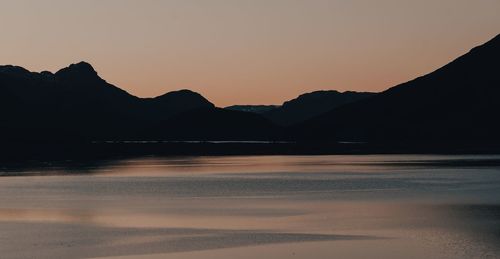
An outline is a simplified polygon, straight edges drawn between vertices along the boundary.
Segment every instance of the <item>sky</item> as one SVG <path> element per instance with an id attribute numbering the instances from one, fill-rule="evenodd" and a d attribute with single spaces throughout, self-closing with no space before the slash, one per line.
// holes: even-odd
<path id="1" fill-rule="evenodd" d="M 321 90 L 381 91 L 434 70 L 490 39 L 500 33 L 500 0 L 258 0 L 43 0 L 0 0 L 0 64 L 11 64 L 21 66 L 33 71 L 56 71 L 73 63 L 84 61 L 91 63 L 102 78 L 136 96 L 151 97 L 175 90 L 187 88 L 200 93 L 218 106 L 237 104 L 279 104 L 302 93 Z"/>

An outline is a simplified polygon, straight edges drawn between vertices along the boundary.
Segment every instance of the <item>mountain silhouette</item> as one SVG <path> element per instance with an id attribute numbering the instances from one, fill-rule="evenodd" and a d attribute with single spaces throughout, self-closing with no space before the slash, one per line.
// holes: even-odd
<path id="1" fill-rule="evenodd" d="M 320 91 L 304 94 L 278 107 L 246 105 L 218 108 L 200 94 L 187 90 L 174 91 L 154 98 L 139 98 L 103 80 L 89 63 L 83 62 L 73 64 L 54 73 L 45 71 L 37 73 L 15 66 L 0 66 L 0 140 L 4 146 L 18 147 L 21 142 L 46 148 L 51 143 L 77 143 L 126 142 L 125 140 L 261 140 L 272 141 L 291 140 L 296 146 L 281 146 L 280 152 L 294 152 L 299 149 L 309 153 L 330 152 L 332 144 L 337 151 L 340 143 L 377 143 L 376 148 L 405 142 L 405 148 L 415 145 L 439 143 L 446 145 L 461 143 L 483 146 L 487 143 L 500 146 L 500 123 L 497 117 L 500 112 L 500 76 L 499 72 L 500 48 L 500 35 L 432 73 L 394 87 L 379 94 L 330 91 Z M 182 147 L 185 154 L 189 154 L 189 148 Z M 272 148 L 266 145 L 260 152 Z M 76 149 L 78 145 L 68 144 Z"/>
<path id="2" fill-rule="evenodd" d="M 283 103 L 283 105 L 275 109 L 270 110 L 264 113 L 264 116 L 278 125 L 287 126 L 299 123 L 307 120 L 332 110 L 337 107 L 350 103 L 355 102 L 374 95 L 374 93 L 360 92 L 354 92 L 350 91 L 344 92 L 340 92 L 333 90 L 328 91 L 319 91 L 303 94 L 292 100 Z"/>
<path id="3" fill-rule="evenodd" d="M 304 139 L 331 139 L 351 141 L 416 141 L 439 142 L 466 142 L 499 140 L 500 124 L 498 118 L 500 111 L 500 35 L 483 45 L 475 48 L 452 62 L 429 74 L 394 87 L 364 100 L 339 107 L 327 113 L 295 126 L 291 130 L 295 138 Z"/>
<path id="4" fill-rule="evenodd" d="M 146 107 L 146 110 L 143 115 L 155 120 L 163 120 L 175 115 L 186 111 L 204 108 L 214 108 L 215 106 L 201 95 L 198 93 L 188 90 L 184 89 L 184 90 L 175 91 L 167 93 L 163 95 L 154 98 L 150 98 L 142 99 Z"/>
<path id="5" fill-rule="evenodd" d="M 350 103 L 355 102 L 374 95 L 374 93 L 364 92 L 354 92 L 352 91 L 340 92 L 333 90 L 323 90 L 303 94 L 292 100 L 287 101 L 280 105 L 235 105 L 227 107 L 225 109 L 237 111 L 249 112 L 261 114 L 274 123 L 281 126 L 288 126 L 302 122 L 322 114 L 328 112 L 337 107 Z"/>
<path id="6" fill-rule="evenodd" d="M 200 95 L 188 90 L 184 90 L 168 93 L 159 97 L 142 99 L 134 96 L 100 78 L 91 65 L 85 62 L 81 62 L 60 70 L 54 74 L 48 72 L 34 73 L 20 67 L 10 66 L 0 66 L 0 96 L 2 112 L 0 111 L 2 127 L 1 131 L 4 138 L 37 139 L 65 138 L 70 139 L 80 138 L 87 139 L 107 139 L 126 138 L 146 125 L 192 109 L 214 106 Z"/>

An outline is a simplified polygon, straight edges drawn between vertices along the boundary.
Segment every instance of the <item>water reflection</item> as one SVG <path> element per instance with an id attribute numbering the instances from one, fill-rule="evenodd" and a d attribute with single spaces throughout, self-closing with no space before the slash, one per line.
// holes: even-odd
<path id="1" fill-rule="evenodd" d="M 233 258 L 235 254 L 252 254 L 256 257 L 275 254 L 277 258 L 290 258 L 290 249 L 300 255 L 314 250 L 307 258 L 326 258 L 340 254 L 345 258 L 377 257 L 382 258 L 471 258 L 500 257 L 498 245 L 500 238 L 500 156 L 399 156 L 311 156 L 143 158 L 108 161 L 79 162 L 70 161 L 54 163 L 4 166 L 0 180 L 0 253 L 9 258 L 76 258 L 119 256 L 148 256 L 197 258 L 207 256 L 218 258 Z M 208 251 L 213 249 L 224 249 L 218 252 Z"/>
<path id="2" fill-rule="evenodd" d="M 338 155 L 336 156 L 252 156 L 206 157 L 148 157 L 124 159 L 91 160 L 71 161 L 30 161 L 21 163 L 0 165 L 0 176 L 61 175 L 96 174 L 103 175 L 112 174 L 116 176 L 164 176 L 174 174 L 227 173 L 240 173 L 261 172 L 265 173 L 278 172 L 306 172 L 351 173 L 390 172 L 395 170 L 431 168 L 449 168 L 453 169 L 460 168 L 500 168 L 500 156 L 496 155 L 362 155 Z"/>

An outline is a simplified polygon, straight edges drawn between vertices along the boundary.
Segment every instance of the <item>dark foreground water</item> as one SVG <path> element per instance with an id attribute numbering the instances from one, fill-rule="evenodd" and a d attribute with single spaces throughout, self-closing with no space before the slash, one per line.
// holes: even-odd
<path id="1" fill-rule="evenodd" d="M 500 258 L 500 156 L 385 155 L 369 156 L 268 156 L 149 158 L 110 161 L 70 162 L 30 166 L 26 164 L 0 167 L 0 258 L 7 258 L 237 258 Z"/>

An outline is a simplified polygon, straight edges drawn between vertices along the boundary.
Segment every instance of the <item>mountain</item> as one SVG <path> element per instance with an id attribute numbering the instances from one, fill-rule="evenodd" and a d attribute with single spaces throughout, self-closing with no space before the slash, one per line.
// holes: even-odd
<path id="1" fill-rule="evenodd" d="M 0 66 L 0 96 L 8 96 L 7 98 L 12 100 L 1 112 L 3 131 L 10 131 L 23 138 L 31 137 L 36 138 L 49 133 L 53 136 L 63 137 L 66 135 L 74 137 L 85 135 L 100 135 L 105 134 L 105 129 L 122 126 L 117 123 L 130 116 L 129 110 L 125 108 L 136 103 L 138 99 L 122 90 L 107 83 L 99 77 L 95 71 L 89 64 L 82 62 L 60 70 L 54 74 L 48 72 L 34 73 L 20 67 L 10 66 Z"/>
<path id="2" fill-rule="evenodd" d="M 292 100 L 284 102 L 282 105 L 237 105 L 226 107 L 227 110 L 240 111 L 261 114 L 274 123 L 281 126 L 288 126 L 299 123 L 323 114 L 343 105 L 361 100 L 374 95 L 374 93 L 364 92 L 354 92 L 350 91 L 344 92 L 340 92 L 333 90 L 327 91 L 319 91 L 303 94 Z"/>
<path id="3" fill-rule="evenodd" d="M 193 110 L 207 108 L 215 108 L 214 104 L 213 104 L 201 95 L 198 93 L 188 90 L 184 89 L 184 90 L 175 91 L 167 93 L 158 97 L 152 98 L 143 99 L 144 104 L 147 106 L 147 111 L 144 112 L 144 116 L 152 117 L 152 119 L 157 120 L 163 120 L 175 115 L 188 111 Z"/>
<path id="4" fill-rule="evenodd" d="M 500 111 L 500 34 L 490 41 L 474 49 L 450 63 L 431 73 L 389 89 L 381 93 L 361 101 L 345 105 L 295 126 L 291 130 L 293 138 L 306 139 L 329 139 L 349 141 L 369 141 L 373 142 L 394 141 L 434 142 L 445 143 L 499 141 L 500 123 L 498 119 Z"/>
<path id="5" fill-rule="evenodd" d="M 304 94 L 292 100 L 286 102 L 281 106 L 263 113 L 265 117 L 279 125 L 287 126 L 305 121 L 312 118 L 332 110 L 337 107 L 350 103 L 358 101 L 374 95 L 374 93 L 360 92 L 351 92 L 353 91 L 341 92 L 332 90 L 330 91 L 317 91 Z"/>
<path id="6" fill-rule="evenodd" d="M 210 102 L 197 93 L 187 90 L 173 92 L 154 98 L 140 99 L 101 79 L 91 65 L 85 62 L 81 62 L 59 70 L 54 74 L 47 72 L 35 73 L 20 67 L 12 66 L 0 66 L 0 121 L 2 125 L 0 138 L 39 139 L 105 139 L 126 138 L 141 130 L 145 126 L 181 113 L 194 109 L 215 107 Z"/>
<path id="7" fill-rule="evenodd" d="M 280 107 L 281 106 L 275 105 L 232 105 L 234 106 L 229 106 L 224 108 L 224 109 L 236 111 L 248 112 L 260 114 L 263 114 L 270 111 Z"/>
<path id="8" fill-rule="evenodd" d="M 276 108 L 264 106 L 242 106 L 223 109 L 216 107 L 200 94 L 187 90 L 174 91 L 154 98 L 138 98 L 103 80 L 89 63 L 82 62 L 71 65 L 55 73 L 47 72 L 35 73 L 16 66 L 0 66 L 0 141 L 3 148 L 8 141 L 11 147 L 19 147 L 18 142 L 36 142 L 42 153 L 48 143 L 56 142 L 67 143 L 118 140 L 292 140 L 297 146 L 282 146 L 283 150 L 291 153 L 294 147 L 313 153 L 320 149 L 326 152 L 333 149 L 342 150 L 343 143 L 368 143 L 369 148 L 386 146 L 402 143 L 406 147 L 437 143 L 443 146 L 465 143 L 483 147 L 492 143 L 493 147 L 500 147 L 500 121 L 497 117 L 500 113 L 500 35 L 431 73 L 389 89 L 379 94 L 350 92 L 322 91 L 305 94 Z M 354 151 L 359 146 L 350 146 Z"/>

